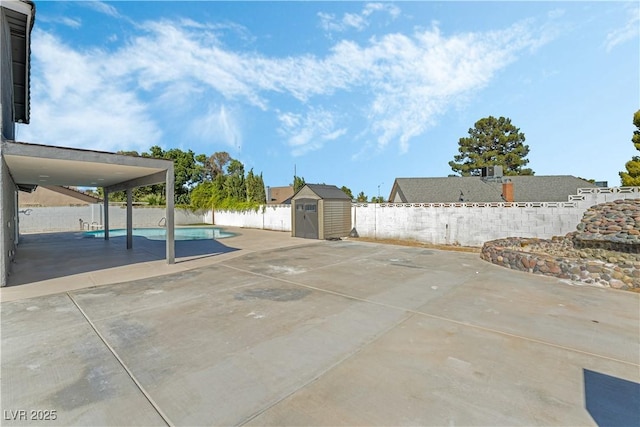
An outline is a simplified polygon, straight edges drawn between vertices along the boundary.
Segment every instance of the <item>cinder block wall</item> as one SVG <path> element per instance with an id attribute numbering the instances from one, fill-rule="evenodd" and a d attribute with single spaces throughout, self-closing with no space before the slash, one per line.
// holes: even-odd
<path id="1" fill-rule="evenodd" d="M 402 204 L 403 205 L 370 204 L 355 206 L 354 211 L 354 226 L 360 236 L 365 237 L 415 240 L 435 244 L 458 244 L 466 246 L 480 246 L 486 241 L 504 237 L 528 237 L 549 238 L 555 235 L 563 235 L 574 230 L 586 209 L 541 207 L 535 208 L 500 207 L 434 207 L 422 205 Z"/>
<path id="2" fill-rule="evenodd" d="M 640 187 L 623 187 L 621 188 L 596 188 L 580 189 L 577 195 L 570 196 L 568 202 L 531 203 L 449 204 L 352 204 L 352 225 L 362 237 L 402 239 L 408 239 L 437 244 L 458 244 L 466 246 L 482 246 L 485 241 L 509 237 L 521 237 L 548 238 L 574 231 L 586 210 L 593 205 L 618 199 L 633 198 L 640 198 Z M 241 213 L 235 212 L 214 212 L 215 225 L 291 231 L 291 219 L 290 206 L 284 205 L 271 210 Z"/>
<path id="3" fill-rule="evenodd" d="M 586 210 L 593 205 L 619 199 L 640 198 L 640 188 L 636 187 L 618 188 L 598 188 L 582 189 L 567 202 L 532 203 L 450 204 L 356 204 L 351 207 L 352 223 L 361 237 L 409 239 L 436 244 L 458 244 L 466 246 L 481 246 L 486 241 L 509 237 L 548 238 L 574 231 Z M 291 205 L 270 205 L 255 211 L 238 212 L 228 211 L 214 211 L 192 213 L 188 210 L 176 209 L 176 224 L 211 223 L 221 226 L 230 226 L 291 232 Z M 20 231 L 25 232 L 66 231 L 79 230 L 79 217 L 90 223 L 92 212 L 90 207 L 34 208 L 29 216 L 20 215 Z M 160 220 L 165 216 L 163 208 L 134 208 L 134 227 L 157 227 Z M 109 208 L 111 228 L 125 228 L 126 209 L 113 206 Z M 95 208 L 94 204 L 93 219 L 97 218 Z"/>
<path id="4" fill-rule="evenodd" d="M 215 210 L 213 213 L 213 219 L 211 220 L 210 212 L 204 218 L 205 222 L 210 222 L 217 225 L 273 230 L 278 231 L 291 231 L 291 205 L 268 205 L 258 209 L 257 211 L 252 210 L 240 212 Z"/>
<path id="5" fill-rule="evenodd" d="M 45 207 L 21 208 L 19 218 L 19 228 L 21 233 L 57 232 L 66 231 L 80 231 L 82 228 L 80 220 L 84 223 L 102 225 L 104 221 L 102 213 L 103 206 L 98 204 L 84 206 L 62 207 Z M 133 207 L 133 227 L 157 227 L 164 224 L 165 207 Z M 186 209 L 175 209 L 175 225 L 183 225 L 204 223 L 203 212 L 193 212 Z M 118 206 L 109 206 L 109 229 L 126 228 L 126 208 Z"/>
<path id="6" fill-rule="evenodd" d="M 594 205 L 619 199 L 640 198 L 640 187 L 624 187 L 620 188 L 597 188 L 579 189 L 579 194 L 570 197 L 568 202 L 531 203 L 453 204 L 383 204 L 354 204 L 352 223 L 361 237 L 400 239 L 409 239 L 436 244 L 459 244 L 465 246 L 481 246 L 487 241 L 509 237 L 549 238 L 564 235 L 575 230 L 585 211 Z"/>

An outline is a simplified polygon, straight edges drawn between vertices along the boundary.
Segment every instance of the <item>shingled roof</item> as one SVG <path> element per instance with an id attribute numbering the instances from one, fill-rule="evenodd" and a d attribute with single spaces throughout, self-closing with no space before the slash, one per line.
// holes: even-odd
<path id="1" fill-rule="evenodd" d="M 568 201 L 568 196 L 577 194 L 577 189 L 595 187 L 595 184 L 573 176 L 565 175 L 561 176 L 510 176 L 499 179 L 483 179 L 479 177 L 409 178 L 396 178 L 388 201 L 399 203 L 451 203 L 464 202 L 468 203 L 481 202 L 501 202 L 505 201 L 502 197 L 502 181 L 510 180 L 513 184 L 514 202 L 559 202 Z"/>
<path id="2" fill-rule="evenodd" d="M 316 184 L 304 184 L 318 196 L 323 199 L 345 199 L 350 200 L 349 196 L 344 193 L 341 189 L 334 185 Z"/>

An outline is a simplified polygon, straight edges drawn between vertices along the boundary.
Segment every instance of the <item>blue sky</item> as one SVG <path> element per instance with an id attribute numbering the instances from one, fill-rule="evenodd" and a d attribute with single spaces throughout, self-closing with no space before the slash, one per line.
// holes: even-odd
<path id="1" fill-rule="evenodd" d="M 295 169 L 307 182 L 346 185 L 355 193 L 388 196 L 395 177 L 440 177 L 452 173 L 448 163 L 457 152 L 458 142 L 481 117 L 506 116 L 527 136 L 529 166 L 539 175 L 572 175 L 620 184 L 618 173 L 636 152 L 631 142 L 633 113 L 640 108 L 640 6 L 638 2 L 213 2 L 96 2 L 36 1 L 36 21 L 32 36 L 31 124 L 18 127 L 18 141 L 111 151 L 124 150 L 146 151 L 153 145 L 208 154 L 225 150 L 264 177 L 266 186 L 290 185 Z"/>

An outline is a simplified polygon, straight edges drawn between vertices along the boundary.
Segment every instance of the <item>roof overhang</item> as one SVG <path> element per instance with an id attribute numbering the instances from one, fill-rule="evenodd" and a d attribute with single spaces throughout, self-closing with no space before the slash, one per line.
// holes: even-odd
<path id="1" fill-rule="evenodd" d="M 16 186 L 52 185 L 88 187 L 103 187 L 110 192 L 166 182 L 167 170 L 173 175 L 173 161 L 161 159 L 129 156 L 106 152 L 25 143 L 21 142 L 3 141 L 1 149 L 2 155 Z"/>
<path id="2" fill-rule="evenodd" d="M 35 4 L 31 1 L 0 0 L 0 5 L 6 18 L 7 23 L 9 27 L 12 63 L 14 121 L 28 124 L 30 120 L 30 39 L 35 17 Z"/>

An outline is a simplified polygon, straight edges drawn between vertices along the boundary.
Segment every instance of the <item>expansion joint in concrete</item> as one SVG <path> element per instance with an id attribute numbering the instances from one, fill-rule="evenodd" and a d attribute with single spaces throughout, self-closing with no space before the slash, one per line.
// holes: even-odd
<path id="1" fill-rule="evenodd" d="M 77 302 L 69 292 L 66 292 L 67 295 L 99 338 L 119 363 L 136 386 L 145 397 L 157 413 L 169 427 L 176 426 L 161 409 L 151 396 L 145 389 L 115 350 L 107 341 Z"/>
<path id="2" fill-rule="evenodd" d="M 251 271 L 227 265 L 224 265 L 224 267 L 254 275 L 276 280 L 293 285 L 302 287 L 316 291 L 343 297 L 349 299 L 376 305 L 394 310 L 402 311 L 424 317 L 435 319 L 465 327 L 476 329 L 491 333 L 518 339 L 564 350 L 589 356 L 612 361 L 640 368 L 640 364 L 595 353 L 542 340 L 512 333 L 467 322 L 431 314 L 414 309 L 394 305 L 346 294 L 345 293 L 333 291 L 279 277 Z"/>

